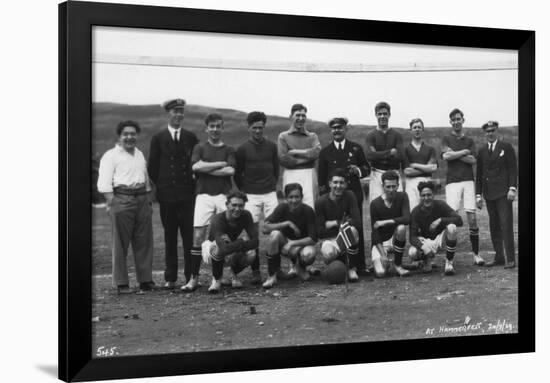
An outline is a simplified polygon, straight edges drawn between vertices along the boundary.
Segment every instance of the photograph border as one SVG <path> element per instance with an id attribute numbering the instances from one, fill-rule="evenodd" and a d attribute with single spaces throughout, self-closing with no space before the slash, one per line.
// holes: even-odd
<path id="1" fill-rule="evenodd" d="M 535 32 L 531 31 L 318 17 L 207 10 L 167 7 L 70 1 L 59 5 L 59 352 L 59 378 L 66 381 L 81 381 L 301 367 L 530 352 L 535 352 L 535 144 Z M 101 26 L 290 37 L 433 45 L 518 50 L 518 82 L 519 188 L 522 194 L 518 210 L 518 250 L 521 266 L 518 270 L 518 334 L 508 334 L 354 343 L 292 347 L 262 348 L 261 354 L 254 349 L 103 358 L 92 358 L 92 321 L 91 199 L 92 45 L 92 30 L 93 26 Z M 231 365 L 222 363 L 230 357 Z"/>

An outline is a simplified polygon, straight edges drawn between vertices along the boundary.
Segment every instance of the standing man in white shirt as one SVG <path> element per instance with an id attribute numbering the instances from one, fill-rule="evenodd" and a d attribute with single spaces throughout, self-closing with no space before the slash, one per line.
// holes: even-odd
<path id="1" fill-rule="evenodd" d="M 153 249 L 152 209 L 149 195 L 151 189 L 145 159 L 142 153 L 136 146 L 137 137 L 141 130 L 137 122 L 131 121 L 123 121 L 115 128 L 119 139 L 115 147 L 107 151 L 101 159 L 99 168 L 98 189 L 105 196 L 107 203 L 107 211 L 111 219 L 112 227 L 113 284 L 117 287 L 118 294 L 130 293 L 128 273 L 126 261 L 129 245 L 132 245 L 137 280 L 139 284 L 140 292 L 150 290 L 155 286 L 152 277 Z"/>

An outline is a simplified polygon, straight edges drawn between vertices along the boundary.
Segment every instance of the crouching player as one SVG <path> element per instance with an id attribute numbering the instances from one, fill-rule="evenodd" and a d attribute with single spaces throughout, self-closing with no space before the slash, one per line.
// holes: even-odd
<path id="1" fill-rule="evenodd" d="M 227 210 L 217 214 L 212 218 L 209 237 L 202 245 L 202 256 L 205 263 L 212 262 L 212 273 L 213 277 L 211 285 L 208 289 L 209 293 L 216 293 L 220 291 L 224 262 L 230 266 L 232 273 L 231 284 L 233 288 L 239 288 L 243 286 L 241 281 L 237 278 L 237 274 L 252 263 L 256 256 L 255 251 L 259 244 L 257 227 L 254 223 L 250 212 L 244 209 L 247 198 L 245 194 L 237 190 L 231 192 L 227 195 L 226 206 Z M 248 239 L 241 237 L 243 230 L 247 233 Z"/>
<path id="2" fill-rule="evenodd" d="M 414 261 L 422 260 L 425 264 L 424 269 L 425 272 L 431 272 L 432 260 L 437 252 L 446 249 L 446 254 L 445 275 L 454 275 L 453 260 L 457 243 L 457 228 L 463 225 L 461 217 L 446 202 L 438 200 L 434 200 L 434 185 L 432 181 L 418 183 L 418 187 L 421 203 L 411 212 L 410 239 L 411 246 L 409 250 L 409 257 Z"/>
<path id="3" fill-rule="evenodd" d="M 408 276 L 410 272 L 402 267 L 402 260 L 404 249 L 406 242 L 406 231 L 405 226 L 409 224 L 410 220 L 410 212 L 408 196 L 405 192 L 398 192 L 399 182 L 399 176 L 394 170 L 388 170 L 383 173 L 381 177 L 383 189 L 383 194 L 372 201 L 370 205 L 370 210 L 372 229 L 371 235 L 372 247 L 372 260 L 376 277 L 382 277 L 386 274 L 389 264 L 387 253 L 391 251 L 394 255 L 394 267 L 396 272 L 401 276 Z"/>
<path id="4" fill-rule="evenodd" d="M 285 186 L 284 191 L 286 202 L 279 204 L 271 215 L 265 220 L 263 232 L 269 235 L 266 254 L 268 265 L 268 277 L 262 288 L 269 289 L 277 283 L 277 273 L 280 269 L 281 255 L 289 258 L 294 265 L 288 275 L 297 275 L 304 281 L 310 278 L 305 268 L 314 262 L 316 254 L 315 246 L 317 239 L 315 224 L 315 212 L 310 206 L 303 203 L 303 190 L 301 185 L 297 183 L 290 183 Z"/>
<path id="5" fill-rule="evenodd" d="M 359 262 L 359 252 L 358 245 L 359 233 L 358 228 L 361 228 L 361 223 L 360 214 L 356 197 L 352 191 L 347 190 L 347 174 L 343 169 L 337 168 L 332 171 L 329 175 L 328 181 L 330 192 L 320 197 L 315 205 L 317 233 L 321 241 L 321 255 L 327 265 L 335 260 L 339 260 L 349 266 L 347 278 L 350 282 L 354 282 L 358 281 L 357 266 Z M 349 240 L 343 240 L 343 236 L 339 236 L 340 228 L 344 223 L 351 235 L 345 235 L 354 239 L 350 244 Z"/>

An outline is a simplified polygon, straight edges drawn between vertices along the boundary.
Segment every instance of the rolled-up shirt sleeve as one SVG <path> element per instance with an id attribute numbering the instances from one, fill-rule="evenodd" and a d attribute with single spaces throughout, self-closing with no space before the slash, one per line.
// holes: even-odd
<path id="1" fill-rule="evenodd" d="M 100 193 L 113 193 L 113 180 L 115 168 L 114 160 L 112 156 L 112 152 L 109 151 L 104 154 L 100 160 L 99 173 L 97 184 L 97 188 Z"/>

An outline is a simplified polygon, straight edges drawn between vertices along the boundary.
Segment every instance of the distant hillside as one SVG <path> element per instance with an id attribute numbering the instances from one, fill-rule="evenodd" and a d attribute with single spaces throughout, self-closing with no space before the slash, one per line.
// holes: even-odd
<path id="1" fill-rule="evenodd" d="M 148 158 L 149 146 L 152 135 L 166 127 L 166 112 L 158 105 L 129 105 L 110 103 L 94 103 L 92 107 L 92 149 L 93 165 L 92 174 L 96 174 L 99 159 L 103 153 L 114 145 L 117 139 L 115 129 L 118 122 L 129 119 L 136 120 L 142 128 L 142 132 L 139 138 L 138 146 Z M 246 113 L 238 110 L 220 109 L 196 105 L 187 105 L 185 109 L 185 118 L 184 127 L 197 135 L 202 142 L 207 138 L 204 129 L 204 118 L 209 113 L 216 112 L 223 115 L 225 128 L 224 141 L 229 145 L 236 147 L 246 140 L 248 136 L 246 121 Z M 289 125 L 288 117 L 274 116 L 268 116 L 267 126 L 265 132 L 266 137 L 275 142 L 280 132 L 288 129 Z M 318 134 L 322 147 L 331 142 L 331 134 L 325 122 L 308 120 L 307 129 Z M 425 141 L 438 149 L 441 137 L 450 131 L 450 127 L 428 127 L 425 132 Z M 376 126 L 370 125 L 353 125 L 348 132 L 348 138 L 365 146 L 365 135 Z M 517 149 L 518 129 L 514 127 L 502 127 L 498 132 Z M 472 137 L 478 146 L 485 142 L 483 130 L 477 129 L 466 129 L 467 134 Z M 393 127 L 403 135 L 406 145 L 411 139 L 409 128 Z M 440 166 L 434 177 L 443 179 L 446 169 L 446 164 L 440 160 Z"/>

